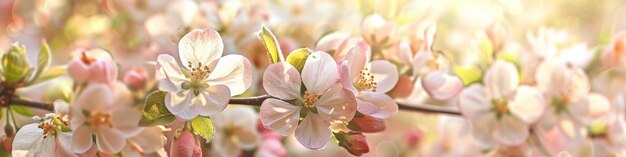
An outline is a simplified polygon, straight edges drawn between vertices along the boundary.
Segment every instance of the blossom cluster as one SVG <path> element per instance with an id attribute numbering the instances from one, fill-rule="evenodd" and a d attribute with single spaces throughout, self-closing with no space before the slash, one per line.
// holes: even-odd
<path id="1" fill-rule="evenodd" d="M 557 20 L 533 14 L 547 8 L 559 11 L 560 1 L 536 3 L 506 0 L 495 3 L 416 1 L 221 1 L 183 0 L 159 1 L 135 0 L 85 1 L 50 0 L 43 2 L 17 1 L 0 2 L 0 127 L 0 152 L 16 156 L 170 156 L 178 157 L 235 156 L 281 157 L 286 156 L 613 156 L 626 156 L 626 34 L 619 22 L 612 22 L 607 30 L 596 31 L 581 21 L 594 20 L 568 15 L 576 12 L 540 12 L 569 20 Z M 612 9 L 613 1 L 588 4 L 599 8 Z M 624 13 L 616 11 L 614 19 Z"/>

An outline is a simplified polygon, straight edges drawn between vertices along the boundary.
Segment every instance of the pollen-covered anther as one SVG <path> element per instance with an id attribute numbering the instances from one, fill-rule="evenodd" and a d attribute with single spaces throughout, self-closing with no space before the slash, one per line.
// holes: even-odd
<path id="1" fill-rule="evenodd" d="M 209 69 L 208 65 L 203 65 L 202 63 L 198 63 L 195 67 L 189 60 L 188 65 L 189 69 L 191 69 L 191 76 L 199 80 L 203 80 L 207 78 L 211 72 L 210 67 Z"/>
<path id="2" fill-rule="evenodd" d="M 81 54 L 81 61 L 88 65 L 94 62 L 95 62 L 96 59 L 88 54 L 86 51 L 83 51 Z"/>
<path id="3" fill-rule="evenodd" d="M 93 127 L 103 126 L 111 128 L 112 126 L 111 118 L 109 113 L 99 112 L 92 112 L 88 119 L 88 123 Z"/>
<path id="4" fill-rule="evenodd" d="M 304 96 L 304 107 L 308 108 L 312 108 L 316 105 L 315 104 L 319 99 L 319 95 L 318 95 L 311 93 L 305 93 Z"/>
<path id="5" fill-rule="evenodd" d="M 53 124 L 46 122 L 41 122 L 40 124 L 39 122 L 38 128 L 42 129 L 43 131 L 44 138 L 46 138 L 51 135 L 52 136 L 56 136 L 57 132 L 56 128 Z"/>
<path id="6" fill-rule="evenodd" d="M 364 68 L 360 73 L 358 79 L 356 83 L 356 87 L 361 90 L 369 90 L 376 91 L 377 84 L 375 81 L 374 75 L 372 75 L 368 68 Z"/>

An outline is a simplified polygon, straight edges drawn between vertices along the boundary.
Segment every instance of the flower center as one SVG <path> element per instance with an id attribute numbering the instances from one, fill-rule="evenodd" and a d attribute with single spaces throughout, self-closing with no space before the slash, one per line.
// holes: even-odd
<path id="1" fill-rule="evenodd" d="M 492 102 L 493 107 L 492 110 L 496 113 L 496 117 L 499 119 L 504 115 L 510 113 L 509 109 L 508 108 L 508 102 L 504 99 L 496 99 L 492 100 Z"/>
<path id="2" fill-rule="evenodd" d="M 48 136 L 52 136 L 53 138 L 57 136 L 58 132 L 64 132 L 71 131 L 69 127 L 69 125 L 66 119 L 62 119 L 62 118 L 58 116 L 54 116 L 49 118 L 45 118 L 36 117 L 34 118 L 39 119 L 39 121 L 38 128 L 42 129 L 43 133 L 44 139 L 48 137 Z"/>
<path id="3" fill-rule="evenodd" d="M 316 105 L 315 104 L 319 99 L 319 95 L 312 93 L 305 92 L 304 97 L 304 107 L 308 108 L 312 108 Z"/>
<path id="4" fill-rule="evenodd" d="M 111 118 L 109 113 L 99 112 L 92 112 L 88 119 L 88 123 L 93 127 L 104 126 L 111 128 L 112 126 Z"/>
<path id="5" fill-rule="evenodd" d="M 81 54 L 81 59 L 80 57 L 81 61 L 82 61 L 86 64 L 88 65 L 94 62 L 95 62 L 96 58 L 95 58 L 91 56 L 85 51 L 84 50 Z"/>
<path id="6" fill-rule="evenodd" d="M 368 68 L 364 68 L 360 73 L 358 79 L 356 83 L 356 88 L 360 90 L 371 90 L 375 92 L 377 87 L 377 84 L 374 77 L 371 73 Z"/>
<path id="7" fill-rule="evenodd" d="M 555 111 L 558 115 L 558 113 L 562 113 L 566 111 L 567 111 L 567 107 L 569 103 L 569 98 L 565 97 L 560 98 L 554 97 L 551 100 L 550 104 L 555 108 Z"/>
<path id="8" fill-rule="evenodd" d="M 211 71 L 208 66 L 209 65 L 203 65 L 202 63 L 198 63 L 194 68 L 194 66 L 189 60 L 188 65 L 189 69 L 191 69 L 191 70 L 190 74 L 192 78 L 194 78 L 198 80 L 203 80 L 207 78 L 211 72 Z"/>
<path id="9" fill-rule="evenodd" d="M 38 128 L 42 129 L 43 131 L 44 138 L 46 138 L 50 135 L 54 137 L 57 135 L 57 131 L 55 126 L 52 124 L 45 122 L 41 122 L 40 124 L 39 122 Z"/>

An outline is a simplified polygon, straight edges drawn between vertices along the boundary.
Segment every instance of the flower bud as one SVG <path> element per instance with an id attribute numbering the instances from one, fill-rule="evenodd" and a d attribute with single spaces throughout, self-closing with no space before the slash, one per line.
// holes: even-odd
<path id="1" fill-rule="evenodd" d="M 365 153 L 369 152 L 369 148 L 365 137 L 362 133 L 351 132 L 347 133 L 343 132 L 337 132 L 339 133 L 335 133 L 335 136 L 339 142 L 339 146 L 343 147 L 351 154 L 356 156 L 360 156 Z"/>
<path id="2" fill-rule="evenodd" d="M 407 131 L 404 136 L 408 147 L 412 148 L 413 147 L 419 147 L 420 144 L 424 137 L 424 133 L 421 130 L 417 129 L 412 129 L 408 131 Z"/>
<path id="3" fill-rule="evenodd" d="M 123 79 L 124 83 L 128 85 L 131 89 L 140 89 L 144 88 L 147 80 L 147 73 L 143 70 L 138 68 L 134 68 L 134 69 L 126 73 Z"/>
<path id="4" fill-rule="evenodd" d="M 107 84 L 113 82 L 117 77 L 117 67 L 113 61 L 110 56 L 106 51 L 99 49 L 95 49 L 91 50 L 79 50 L 75 51 L 74 58 L 68 65 L 68 72 L 71 78 L 79 83 L 90 82 L 105 83 Z"/>
<path id="5" fill-rule="evenodd" d="M 29 64 L 26 55 L 25 49 L 23 45 L 18 44 L 14 44 L 10 50 L 2 56 L 2 63 L 3 75 L 6 81 L 13 82 L 17 82 L 25 78 L 29 72 Z"/>
<path id="6" fill-rule="evenodd" d="M 175 139 L 171 146 L 170 152 L 170 156 L 173 157 L 200 157 L 202 156 L 202 152 L 199 145 L 196 144 L 194 136 L 187 130 L 185 130 L 179 135 L 177 139 Z"/>
<path id="7" fill-rule="evenodd" d="M 355 116 L 349 123 L 347 127 L 352 130 L 361 132 L 370 133 L 383 132 L 386 128 L 386 124 L 384 120 L 376 118 L 362 114 Z"/>
<path id="8" fill-rule="evenodd" d="M 287 151 L 283 145 L 279 140 L 273 139 L 266 139 L 262 141 L 257 150 L 255 156 L 263 156 L 282 157 L 287 156 Z"/>
<path id="9" fill-rule="evenodd" d="M 621 66 L 625 66 L 624 62 L 626 61 L 626 32 L 621 32 L 616 35 L 615 36 L 612 41 L 605 49 L 601 57 L 602 64 L 607 67 Z"/>

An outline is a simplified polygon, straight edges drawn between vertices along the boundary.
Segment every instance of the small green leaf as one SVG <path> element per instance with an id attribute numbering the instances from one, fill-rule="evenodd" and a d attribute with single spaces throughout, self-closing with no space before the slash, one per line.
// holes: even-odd
<path id="1" fill-rule="evenodd" d="M 464 86 L 467 86 L 471 84 L 476 82 L 480 82 L 482 78 L 482 72 L 479 68 L 475 67 L 458 66 L 454 66 L 456 67 L 453 67 L 453 70 L 456 75 L 460 77 L 463 82 Z"/>
<path id="2" fill-rule="evenodd" d="M 198 135 L 204 138 L 207 142 L 211 141 L 214 137 L 215 129 L 210 118 L 211 117 L 208 117 L 198 116 L 191 121 L 191 126 L 193 130 L 194 134 Z"/>
<path id="3" fill-rule="evenodd" d="M 40 77 L 31 83 L 31 84 L 35 84 L 58 77 L 66 73 L 67 67 L 65 66 L 55 66 L 46 71 L 42 73 Z"/>
<path id="4" fill-rule="evenodd" d="M 292 65 L 300 72 L 302 72 L 302 70 L 306 61 L 307 58 L 313 51 L 307 48 L 301 48 L 293 51 L 289 54 L 287 58 L 287 62 L 288 62 Z"/>
<path id="5" fill-rule="evenodd" d="M 33 80 L 37 79 L 46 68 L 50 65 L 51 57 L 51 52 L 50 48 L 48 44 L 44 39 L 42 42 L 37 61 L 37 66 L 38 66 L 34 74 L 34 77 L 32 77 L 32 81 Z"/>
<path id="6" fill-rule="evenodd" d="M 11 105 L 11 107 L 10 107 L 12 111 L 14 111 L 19 114 L 27 117 L 31 117 L 35 115 L 28 109 L 28 107 L 21 106 L 15 105 Z"/>
<path id="7" fill-rule="evenodd" d="M 160 125 L 165 125 L 170 123 L 174 121 L 176 117 L 168 111 L 166 107 L 164 102 L 167 92 L 161 91 L 156 91 L 149 94 L 146 98 L 144 109 L 142 116 L 139 122 L 139 126 L 144 126 L 142 127 Z"/>
<path id="8" fill-rule="evenodd" d="M 268 53 L 270 61 L 270 64 L 276 63 L 284 60 L 280 47 L 277 40 L 273 34 L 267 27 L 263 26 L 261 30 L 258 33 L 258 37 L 259 39 L 266 49 Z"/>

